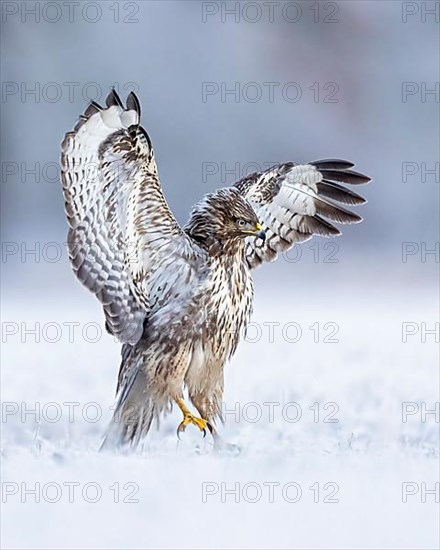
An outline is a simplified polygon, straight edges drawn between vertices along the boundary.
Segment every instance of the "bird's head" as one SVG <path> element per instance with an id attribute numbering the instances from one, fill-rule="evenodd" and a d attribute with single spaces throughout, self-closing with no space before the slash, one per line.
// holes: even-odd
<path id="1" fill-rule="evenodd" d="M 256 214 L 251 205 L 235 187 L 229 187 L 205 196 L 203 200 L 195 205 L 186 228 L 188 232 L 192 237 L 201 242 L 237 240 L 252 236 L 264 239 L 265 234 Z"/>

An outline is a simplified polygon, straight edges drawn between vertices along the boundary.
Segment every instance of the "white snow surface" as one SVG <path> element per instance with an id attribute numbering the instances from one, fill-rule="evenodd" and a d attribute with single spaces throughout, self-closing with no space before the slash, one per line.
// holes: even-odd
<path id="1" fill-rule="evenodd" d="M 225 424 L 219 426 L 224 439 L 238 447 L 215 453 L 209 435 L 203 440 L 196 428 L 188 428 L 179 444 L 175 432 L 181 413 L 174 409 L 135 454 L 96 451 L 110 419 L 119 360 L 119 346 L 106 334 L 93 343 L 80 334 L 87 322 L 102 326 L 102 314 L 90 295 L 78 287 L 68 300 L 54 297 L 52 304 L 9 298 L 3 306 L 3 322 L 17 322 L 18 334 L 3 336 L 2 385 L 2 547 L 10 549 L 272 548 L 321 549 L 433 549 L 439 546 L 438 500 L 429 492 L 439 480 L 439 423 L 434 414 L 422 416 L 422 408 L 433 409 L 439 401 L 438 343 L 428 333 L 424 343 L 419 333 L 402 342 L 402 322 L 410 322 L 432 328 L 439 317 L 432 289 L 417 285 L 416 281 L 386 285 L 367 283 L 339 284 L 310 292 L 311 283 L 302 290 L 283 279 L 275 288 L 258 284 L 252 326 L 226 371 Z M 28 328 L 40 322 L 40 343 L 30 334 L 23 343 L 22 322 Z M 67 322 L 78 322 L 73 341 L 69 341 Z M 335 328 L 337 324 L 336 343 L 321 341 Z M 280 323 L 270 338 L 268 322 Z M 298 342 L 287 341 L 299 336 L 292 323 L 302 327 Z M 402 407 L 413 412 L 403 423 Z M 68 402 L 78 403 L 70 419 Z M 25 490 L 36 488 L 40 502 Z M 317 323 L 318 337 L 309 327 Z M 71 496 L 68 484 L 77 483 Z M 44 323 L 58 323 L 60 330 Z M 37 407 L 36 415 L 25 411 Z M 114 493 L 119 486 L 119 503 Z M 405 487 L 410 493 L 404 502 Z"/>

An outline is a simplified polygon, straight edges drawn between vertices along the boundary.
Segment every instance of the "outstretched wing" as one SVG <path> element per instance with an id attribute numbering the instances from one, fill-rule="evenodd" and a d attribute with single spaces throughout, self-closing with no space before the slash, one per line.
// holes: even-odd
<path id="1" fill-rule="evenodd" d="M 145 318 L 153 311 L 173 299 L 173 294 L 182 290 L 177 279 L 187 281 L 197 270 L 194 247 L 173 216 L 162 194 L 150 138 L 140 124 L 140 105 L 133 92 L 128 96 L 125 108 L 114 89 L 106 99 L 106 109 L 92 101 L 72 132 L 67 133 L 62 144 L 61 169 L 67 217 L 70 228 L 68 237 L 69 255 L 74 270 L 78 278 L 101 301 L 105 313 L 107 329 L 121 341 L 134 344 L 141 337 Z"/>
<path id="2" fill-rule="evenodd" d="M 316 235 L 329 237 L 340 235 L 340 231 L 330 221 L 345 224 L 361 222 L 362 218 L 357 214 L 345 208 L 338 203 L 354 206 L 367 202 L 361 196 L 339 184 L 344 183 L 357 185 L 369 182 L 371 178 L 349 169 L 355 164 L 342 160 L 322 160 L 303 165 L 296 165 L 289 163 L 274 166 L 262 173 L 253 173 L 234 184 L 251 203 L 266 232 L 266 240 L 255 238 L 248 238 L 246 253 L 247 262 L 251 268 L 255 268 L 264 261 L 274 261 L 279 253 L 287 250 L 297 243 L 305 241 Z"/>

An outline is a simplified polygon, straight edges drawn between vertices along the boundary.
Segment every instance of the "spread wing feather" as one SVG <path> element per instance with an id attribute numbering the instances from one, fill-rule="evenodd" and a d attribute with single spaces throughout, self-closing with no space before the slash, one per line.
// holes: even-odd
<path id="1" fill-rule="evenodd" d="M 182 285 L 179 281 L 188 281 L 197 271 L 195 250 L 173 216 L 162 194 L 150 138 L 140 124 L 140 103 L 133 93 L 128 96 L 126 108 L 114 90 L 107 96 L 105 109 L 92 101 L 72 132 L 67 133 L 62 144 L 61 169 L 67 216 L 70 227 L 68 239 L 70 261 L 78 279 L 95 294 L 103 306 L 107 329 L 122 342 L 136 343 L 142 335 L 144 322 L 148 315 L 171 300 L 174 293 L 181 291 Z"/>
<path id="2" fill-rule="evenodd" d="M 371 178 L 350 169 L 354 166 L 351 162 L 335 159 L 330 159 L 313 162 L 305 165 L 296 165 L 289 163 L 274 166 L 262 173 L 253 173 L 234 184 L 251 203 L 266 231 L 266 240 L 255 238 L 247 238 L 246 256 L 249 267 L 255 268 L 264 261 L 274 261 L 279 253 L 289 249 L 295 244 L 308 240 L 314 235 L 329 237 L 340 235 L 340 231 L 331 222 L 346 224 L 362 222 L 362 217 L 339 204 L 355 206 L 366 202 L 361 196 L 339 184 L 344 183 L 355 185 L 368 183 Z"/>

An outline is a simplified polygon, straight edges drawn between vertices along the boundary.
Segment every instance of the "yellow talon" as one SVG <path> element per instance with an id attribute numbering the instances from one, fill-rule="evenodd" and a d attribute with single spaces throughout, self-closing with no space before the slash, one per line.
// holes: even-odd
<path id="1" fill-rule="evenodd" d="M 206 428 L 208 424 L 203 418 L 197 417 L 190 412 L 182 399 L 176 399 L 177 404 L 181 410 L 184 416 L 183 420 L 179 425 L 177 429 L 177 434 L 180 439 L 180 433 L 184 431 L 189 424 L 192 424 L 199 428 L 203 433 L 204 438 L 206 435 Z"/>
<path id="2" fill-rule="evenodd" d="M 201 418 L 195 416 L 190 413 L 186 415 L 185 415 L 183 420 L 179 425 L 178 430 L 179 432 L 184 431 L 187 425 L 192 424 L 198 427 L 201 431 L 206 432 L 207 422 L 207 421 Z"/>

